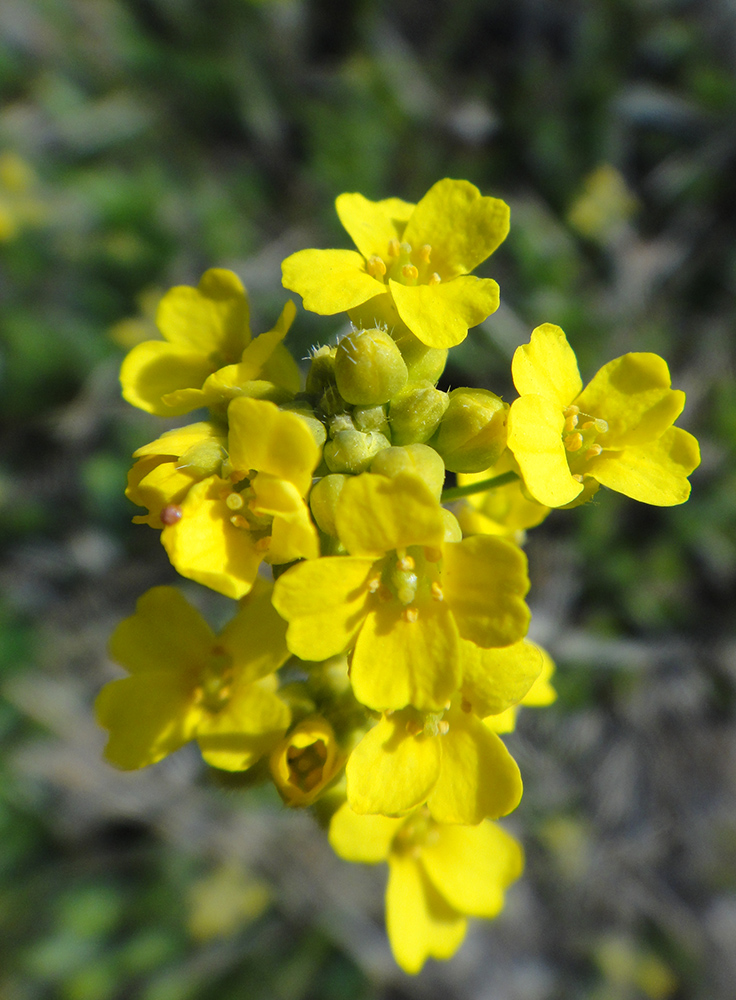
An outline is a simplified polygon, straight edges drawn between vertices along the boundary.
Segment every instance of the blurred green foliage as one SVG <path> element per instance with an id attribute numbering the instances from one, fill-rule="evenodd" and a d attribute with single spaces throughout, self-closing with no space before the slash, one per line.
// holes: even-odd
<path id="1" fill-rule="evenodd" d="M 539 322 L 563 325 L 588 378 L 604 360 L 628 350 L 661 351 L 690 397 L 683 424 L 700 436 L 704 459 L 687 506 L 664 511 L 638 507 L 613 495 L 549 519 L 528 544 L 540 622 L 555 622 L 551 637 L 588 634 L 594 647 L 558 644 L 560 703 L 527 731 L 537 749 L 545 741 L 585 787 L 558 732 L 590 724 L 607 733 L 612 719 L 626 727 L 651 695 L 651 680 L 626 658 L 626 641 L 700 648 L 697 722 L 734 723 L 736 669 L 717 653 L 735 642 L 729 612 L 736 597 L 736 387 L 732 325 L 736 264 L 734 10 L 726 0 L 574 0 L 457 0 L 453 3 L 367 0 L 4 0 L 0 12 L 0 153 L 20 159 L 0 162 L 0 655 L 7 701 L 0 702 L 0 843 L 0 995 L 5 1000 L 138 998 L 142 1000 L 407 997 L 400 979 L 383 986 L 320 925 L 292 928 L 277 902 L 234 918 L 232 928 L 208 941 L 194 937 L 185 899 L 217 867 L 141 824 L 60 826 L 54 800 L 73 772 L 49 787 L 28 780 L 24 754 L 55 727 L 20 699 L 11 682 L 40 663 L 64 681 L 77 669 L 85 713 L 102 675 L 65 636 L 90 606 L 100 617 L 95 663 L 107 629 L 146 585 L 172 578 L 154 536 L 128 523 L 132 512 L 122 494 L 131 451 L 151 435 L 151 424 L 117 399 L 118 322 L 142 315 L 141 293 L 195 281 L 207 266 L 232 266 L 251 290 L 256 331 L 283 305 L 279 260 L 304 246 L 348 246 L 331 204 L 341 190 L 416 200 L 441 176 L 464 177 L 512 204 L 512 235 L 485 268 L 501 283 L 503 307 L 454 354 L 447 384 L 483 384 L 510 395 L 509 356 Z M 556 900 L 575 900 L 576 864 L 537 891 L 560 925 L 541 949 L 552 979 L 543 997 L 687 997 L 728 1000 L 731 995 L 707 966 L 707 948 L 684 944 L 666 920 L 634 928 L 638 941 L 612 932 L 577 940 L 578 925 Z M 520 814 L 530 839 L 530 877 L 577 843 L 592 806 L 585 793 L 545 802 L 530 761 L 529 808 Z M 674 890 L 698 913 L 704 879 L 716 894 L 729 883 L 727 863 L 691 861 Z M 332 327 L 301 312 L 292 335 L 298 357 Z M 615 169 L 609 188 L 593 173 L 603 163 Z M 677 807 L 696 811 L 702 805 L 695 791 Z M 733 841 L 736 825 L 717 829 L 723 843 Z"/>

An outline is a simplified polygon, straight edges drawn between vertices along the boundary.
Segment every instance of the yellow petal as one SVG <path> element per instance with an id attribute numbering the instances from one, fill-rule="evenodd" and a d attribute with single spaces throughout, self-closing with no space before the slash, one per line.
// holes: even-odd
<path id="1" fill-rule="evenodd" d="M 376 254 L 386 261 L 389 241 L 393 239 L 401 240 L 407 222 L 416 206 L 397 198 L 391 198 L 374 202 L 357 193 L 345 193 L 337 197 L 335 204 L 338 217 L 360 252 L 366 258 Z"/>
<path id="2" fill-rule="evenodd" d="M 213 421 L 202 421 L 168 431 L 155 440 L 137 449 L 133 454 L 134 459 L 150 455 L 179 457 L 192 447 L 206 440 L 212 440 L 219 443 L 225 443 L 227 436 L 227 429 L 222 425 Z"/>
<path id="3" fill-rule="evenodd" d="M 406 973 L 415 974 L 420 971 L 427 958 L 448 959 L 457 951 L 464 938 L 467 925 L 466 919 L 447 903 L 434 887 L 421 866 L 410 854 L 391 854 L 389 858 L 390 871 L 386 895 L 386 921 L 390 944 L 396 961 Z"/>
<path id="4" fill-rule="evenodd" d="M 483 818 L 497 818 L 510 812 L 519 804 L 522 792 L 522 783 L 518 766 L 499 737 L 472 714 L 453 707 L 446 716 L 450 730 L 437 740 L 441 743 L 442 755 L 440 774 L 427 802 L 432 818 L 441 823 L 478 824 Z"/>
<path id="5" fill-rule="evenodd" d="M 562 410 L 549 398 L 536 394 L 528 394 L 520 397 L 512 403 L 508 418 L 508 448 L 512 451 L 520 469 L 527 491 L 540 503 L 549 507 L 561 507 L 573 501 L 583 489 L 583 485 L 572 477 L 567 460 L 562 434 L 565 418 Z"/>
<path id="6" fill-rule="evenodd" d="M 199 714 L 192 702 L 192 678 L 182 671 L 165 670 L 142 673 L 108 683 L 96 698 L 95 709 L 99 724 L 111 732 L 104 756 L 114 765 L 125 770 L 140 768 L 155 763 L 182 746 L 191 739 Z"/>
<path id="7" fill-rule="evenodd" d="M 408 714 L 396 713 L 390 717 L 384 716 L 363 738 L 351 754 L 346 767 L 348 804 L 358 814 L 403 815 L 424 802 L 439 776 L 441 752 L 438 737 L 427 736 L 422 732 L 418 735 L 411 735 L 407 730 Z"/>
<path id="8" fill-rule="evenodd" d="M 477 535 L 455 544 L 446 545 L 442 576 L 445 601 L 452 611 L 461 636 L 485 648 L 492 646 L 507 646 L 519 641 L 526 634 L 530 616 L 524 597 L 529 587 L 526 558 L 521 549 L 506 539 Z"/>
<path id="9" fill-rule="evenodd" d="M 552 401 L 560 411 L 573 402 L 582 388 L 582 384 L 575 355 L 560 327 L 547 323 L 536 328 L 532 333 L 530 343 L 517 348 L 512 361 L 512 373 L 515 386 L 520 395 L 533 394 L 542 396 Z"/>
<path id="10" fill-rule="evenodd" d="M 538 707 L 546 706 L 553 703 L 557 698 L 557 693 L 551 682 L 555 669 L 555 664 L 548 652 L 540 647 L 536 647 L 541 655 L 542 666 L 539 674 L 532 686 L 522 700 L 522 704 L 527 706 Z"/>
<path id="11" fill-rule="evenodd" d="M 162 532 L 161 540 L 173 565 L 181 575 L 194 580 L 227 596 L 238 599 L 251 590 L 264 554 L 256 546 L 249 532 L 234 526 L 231 522 L 232 511 L 228 508 L 222 496 L 229 488 L 229 483 L 213 476 L 194 485 L 180 505 L 183 517 L 174 524 L 165 526 Z"/>
<path id="12" fill-rule="evenodd" d="M 219 644 L 232 658 L 232 662 L 242 683 L 250 683 L 275 671 L 285 662 L 289 655 L 286 643 L 286 624 L 271 604 L 272 587 L 258 580 L 252 591 L 242 599 L 240 609 L 225 627 L 219 637 Z"/>
<path id="13" fill-rule="evenodd" d="M 477 188 L 467 181 L 446 179 L 436 182 L 417 205 L 408 222 L 402 238 L 414 248 L 429 244 L 432 248 L 430 262 L 432 268 L 439 273 L 443 280 L 468 273 L 493 253 L 509 232 L 509 207 L 499 199 L 482 196 Z"/>
<path id="14" fill-rule="evenodd" d="M 128 484 L 125 493 L 130 500 L 138 505 L 148 509 L 149 514 L 136 523 L 147 523 L 152 527 L 160 529 L 164 526 L 160 516 L 162 509 L 169 504 L 179 505 L 198 478 L 188 471 L 180 471 L 173 462 L 154 457 L 148 457 L 136 463 L 131 469 L 128 475 Z"/>
<path id="15" fill-rule="evenodd" d="M 275 404 L 268 401 L 241 397 L 232 401 L 228 409 L 228 418 L 230 423 L 229 444 L 230 461 L 234 469 L 245 472 L 254 469 L 291 482 L 297 487 L 301 496 L 305 496 L 311 484 L 312 473 L 320 459 L 320 452 L 306 424 L 295 414 L 280 410 Z"/>
<path id="16" fill-rule="evenodd" d="M 466 640 L 461 640 L 462 690 L 463 697 L 470 703 L 475 714 L 482 717 L 499 713 L 522 700 L 532 687 L 542 668 L 542 656 L 539 648 L 525 640 L 503 648 L 484 649 Z"/>
<path id="17" fill-rule="evenodd" d="M 414 545 L 442 546 L 445 530 L 442 509 L 425 484 L 415 476 L 403 473 L 391 478 L 369 473 L 365 473 L 347 480 L 338 499 L 335 512 L 335 521 L 339 537 L 346 549 L 353 555 L 378 557 L 389 551 Z"/>
<path id="18" fill-rule="evenodd" d="M 366 272 L 364 258 L 354 251 L 342 250 L 315 250 L 310 249 L 300 251 L 287 258 L 282 265 L 282 284 L 288 289 L 302 295 L 304 308 L 322 315 L 329 315 L 349 310 L 386 291 L 385 285 Z"/>
<path id="19" fill-rule="evenodd" d="M 359 815 L 352 810 L 346 801 L 332 817 L 329 829 L 329 841 L 334 851 L 346 861 L 365 863 L 376 863 L 387 860 L 394 834 L 403 823 L 404 819 L 377 815 Z"/>
<path id="20" fill-rule="evenodd" d="M 436 839 L 428 840 L 422 850 L 421 862 L 430 879 L 437 889 L 456 910 L 470 916 L 493 918 L 503 909 L 505 889 L 522 874 L 523 866 L 523 852 L 519 843 L 495 823 L 485 822 L 477 826 L 448 825 L 439 827 Z"/>
<path id="21" fill-rule="evenodd" d="M 185 403 L 172 406 L 163 402 L 162 397 L 185 387 L 200 388 L 215 366 L 202 354 L 197 353 L 190 347 L 167 343 L 163 341 L 147 341 L 135 346 L 123 360 L 120 375 L 122 394 L 126 401 L 147 412 L 161 416 L 175 416 L 188 412 L 192 407 Z"/>
<path id="22" fill-rule="evenodd" d="M 457 630 L 451 613 L 445 604 L 428 599 L 413 606 L 411 619 L 404 617 L 405 608 L 397 601 L 382 602 L 374 598 L 374 608 L 368 615 L 357 639 L 351 666 L 351 680 L 355 696 L 362 703 L 376 710 L 395 710 L 410 704 L 423 711 L 437 711 L 445 706 L 458 686 L 460 677 Z"/>
<path id="23" fill-rule="evenodd" d="M 196 671 L 209 654 L 216 637 L 198 611 L 174 587 L 160 586 L 149 589 L 137 601 L 135 613 L 121 622 L 110 637 L 109 650 L 110 657 L 132 673 L 171 671 L 178 673 Z"/>
<path id="24" fill-rule="evenodd" d="M 608 425 L 608 432 L 597 435 L 596 440 L 604 449 L 618 449 L 628 445 L 642 445 L 654 440 L 672 425 L 682 411 L 685 401 L 685 392 L 670 389 L 670 374 L 666 362 L 657 355 L 649 353 L 629 353 L 603 366 L 575 401 L 584 414 L 605 419 Z"/>
<path id="25" fill-rule="evenodd" d="M 499 307 L 499 289 L 495 280 L 462 275 L 453 279 L 432 285 L 426 284 L 407 286 L 389 279 L 389 288 L 399 316 L 408 329 L 424 344 L 433 348 L 450 348 L 462 342 L 467 335 L 468 329 L 482 322 Z"/>
<path id="26" fill-rule="evenodd" d="M 303 558 L 313 559 L 319 557 L 319 540 L 316 528 L 310 518 L 309 509 L 293 483 L 264 473 L 258 473 L 251 482 L 255 495 L 251 506 L 257 515 L 266 514 L 273 516 L 271 542 L 265 554 L 266 560 L 272 564 L 284 564 Z"/>
<path id="27" fill-rule="evenodd" d="M 157 309 L 156 322 L 163 335 L 170 343 L 191 349 L 205 356 L 220 355 L 220 361 L 214 363 L 211 370 L 225 363 L 237 361 L 250 340 L 248 299 L 243 285 L 233 272 L 223 269 L 209 269 L 202 277 L 197 288 L 182 286 L 172 288 L 162 299 Z"/>
<path id="28" fill-rule="evenodd" d="M 220 712 L 214 713 L 203 712 L 196 731 L 196 737 L 204 760 L 213 767 L 230 771 L 246 770 L 274 747 L 282 737 L 291 720 L 291 713 L 287 706 L 276 694 L 259 684 L 236 683 L 234 690 L 229 702 Z"/>
<path id="29" fill-rule="evenodd" d="M 602 485 L 641 502 L 659 506 L 669 506 L 681 504 L 689 498 L 690 484 L 687 477 L 700 463 L 700 454 L 697 439 L 681 428 L 672 427 L 656 441 L 641 447 L 627 447 L 622 452 L 606 451 L 590 462 L 589 473 Z"/>
<path id="30" fill-rule="evenodd" d="M 374 571 L 373 560 L 337 556 L 322 558 L 298 564 L 279 577 L 274 587 L 273 604 L 280 615 L 290 623 L 287 632 L 287 640 L 290 650 L 302 659 L 322 660 L 349 649 L 362 625 L 370 596 L 367 584 Z"/>

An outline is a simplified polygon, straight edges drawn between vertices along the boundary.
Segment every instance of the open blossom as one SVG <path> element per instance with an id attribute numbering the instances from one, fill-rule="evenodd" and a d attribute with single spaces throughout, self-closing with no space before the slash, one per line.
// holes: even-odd
<path id="1" fill-rule="evenodd" d="M 495 251 L 509 231 L 509 209 L 502 200 L 482 196 L 470 182 L 445 179 L 436 183 L 416 205 L 394 198 L 373 202 L 356 193 L 339 195 L 335 205 L 341 221 L 358 250 L 302 250 L 283 261 L 283 286 L 302 295 L 306 309 L 325 315 L 361 308 L 369 326 L 382 321 L 392 328 L 399 322 L 429 348 L 450 348 L 465 339 L 469 327 L 477 325 L 498 308 L 499 298 L 497 282 L 472 276 L 470 272 Z"/>
<path id="2" fill-rule="evenodd" d="M 279 577 L 274 590 L 274 607 L 290 622 L 287 637 L 290 650 L 303 659 L 321 660 L 352 649 L 350 676 L 356 699 L 381 712 L 412 705 L 423 711 L 441 710 L 459 687 L 461 676 L 460 641 L 462 637 L 485 647 L 509 645 L 524 637 L 530 616 L 524 598 L 528 588 L 525 556 L 518 547 L 505 540 L 482 536 L 460 541 L 456 523 L 454 541 L 446 541 L 446 515 L 425 484 L 414 475 L 402 473 L 393 478 L 367 472 L 347 480 L 336 504 L 335 521 L 339 537 L 349 555 L 326 557 L 298 564 Z"/>
<path id="3" fill-rule="evenodd" d="M 240 598 L 253 586 L 261 562 L 286 563 L 302 558 L 313 559 L 319 555 L 318 535 L 304 499 L 311 485 L 311 476 L 321 454 L 307 425 L 297 415 L 280 410 L 271 402 L 241 396 L 228 407 L 229 428 L 228 451 L 230 475 L 213 474 L 192 485 L 163 528 L 161 539 L 173 565 L 183 575 L 231 597 Z"/>
<path id="4" fill-rule="evenodd" d="M 233 272 L 223 269 L 210 269 L 204 274 L 197 287 L 179 286 L 172 289 L 161 299 L 156 316 L 156 323 L 164 339 L 145 341 L 133 347 L 124 360 L 120 375 L 124 398 L 133 405 L 159 416 L 174 416 L 239 395 L 236 385 L 248 394 L 248 381 L 265 380 L 294 393 L 299 389 L 299 373 L 294 361 L 281 344 L 296 314 L 293 303 L 287 303 L 274 329 L 252 341 L 250 329 L 248 297 L 242 284 Z M 217 380 L 210 377 L 226 366 L 228 371 Z M 263 395 L 256 386 L 250 394 Z"/>
<path id="5" fill-rule="evenodd" d="M 348 861 L 370 863 L 388 862 L 389 877 L 386 895 L 386 924 L 392 950 L 397 963 L 408 973 L 418 973 L 428 958 L 449 959 L 461 945 L 467 929 L 467 917 L 493 918 L 503 909 L 505 889 L 520 876 L 523 868 L 523 853 L 520 844 L 497 824 L 487 821 L 475 826 L 437 824 L 422 807 L 403 818 L 357 815 L 346 802 L 333 816 L 329 831 L 330 844 L 338 855 Z"/>
<path id="6" fill-rule="evenodd" d="M 110 656 L 128 670 L 129 676 L 106 684 L 96 700 L 97 721 L 110 732 L 105 757 L 123 770 L 151 765 L 195 738 L 208 764 L 226 770 L 244 770 L 273 748 L 290 723 L 290 709 L 276 694 L 273 673 L 288 659 L 283 624 L 270 605 L 270 587 L 264 585 L 251 595 L 220 634 L 215 635 L 196 609 L 173 587 L 155 587 L 140 598 L 134 615 L 120 623 L 110 640 Z"/>
<path id="7" fill-rule="evenodd" d="M 583 390 L 575 355 L 559 327 L 546 323 L 533 331 L 530 343 L 517 349 L 512 362 L 513 381 L 520 395 L 511 405 L 508 421 L 508 445 L 520 467 L 526 489 L 535 500 L 550 507 L 560 507 L 591 494 L 600 484 L 644 503 L 667 506 L 684 503 L 691 489 L 687 477 L 700 462 L 697 440 L 685 430 L 672 426 L 684 407 L 685 393 L 672 389 L 667 363 L 652 353 L 630 353 L 605 364 Z"/>

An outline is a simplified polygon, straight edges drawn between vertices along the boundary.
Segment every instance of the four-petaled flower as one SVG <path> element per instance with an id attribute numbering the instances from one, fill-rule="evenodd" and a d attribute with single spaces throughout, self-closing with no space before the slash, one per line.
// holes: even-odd
<path id="1" fill-rule="evenodd" d="M 471 271 L 494 252 L 509 232 L 509 207 L 501 200 L 483 196 L 470 182 L 445 179 L 436 183 L 416 205 L 394 198 L 373 202 L 358 193 L 342 194 L 336 200 L 337 213 L 359 252 L 347 250 L 302 250 L 287 258 L 282 264 L 284 286 L 302 295 L 305 309 L 325 315 L 360 309 L 369 326 L 383 321 L 391 329 L 401 323 L 429 348 L 450 348 L 465 339 L 469 327 L 477 325 L 497 309 L 500 300 L 496 281 L 470 276 Z"/>

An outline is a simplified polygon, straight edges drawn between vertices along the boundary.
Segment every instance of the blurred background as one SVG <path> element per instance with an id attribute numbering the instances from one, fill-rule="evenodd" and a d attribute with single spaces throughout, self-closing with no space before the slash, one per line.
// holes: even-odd
<path id="1" fill-rule="evenodd" d="M 732 0 L 316 0 L 3 0 L 0 11 L 0 996 L 4 1000 L 252 1000 L 472 1000 L 733 1000 L 736 971 L 736 403 L 734 312 L 736 281 L 736 8 Z M 90 713 L 95 693 L 115 673 L 106 656 L 107 637 L 146 587 L 176 580 L 154 531 L 130 523 L 134 510 L 122 493 L 132 450 L 160 433 L 160 422 L 121 403 L 116 375 L 125 349 L 152 334 L 155 303 L 171 284 L 196 283 L 207 266 L 232 267 L 251 292 L 254 334 L 269 328 L 284 303 L 279 261 L 301 247 L 350 246 L 334 214 L 334 197 L 344 191 L 416 201 L 441 176 L 465 178 L 512 205 L 512 235 L 479 271 L 500 281 L 503 306 L 453 354 L 443 385 L 484 385 L 512 399 L 509 358 L 535 325 L 549 320 L 566 329 L 586 381 L 602 363 L 630 349 L 661 352 L 689 398 L 681 424 L 699 436 L 704 456 L 686 506 L 657 510 L 602 491 L 594 505 L 554 514 L 529 536 L 533 634 L 557 659 L 559 699 L 550 709 L 525 711 L 509 744 L 525 775 L 525 798 L 506 826 L 523 839 L 529 865 L 498 922 L 476 922 L 457 958 L 408 978 L 393 965 L 381 925 L 384 870 L 339 862 L 308 815 L 283 810 L 274 793 L 214 782 L 191 747 L 143 773 L 119 774 L 100 759 L 104 740 Z M 334 333 L 339 323 L 300 312 L 289 339 L 298 358 Z M 185 582 L 183 589 L 216 617 L 223 605 Z"/>

